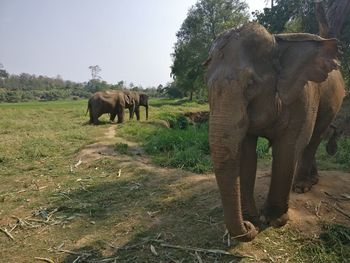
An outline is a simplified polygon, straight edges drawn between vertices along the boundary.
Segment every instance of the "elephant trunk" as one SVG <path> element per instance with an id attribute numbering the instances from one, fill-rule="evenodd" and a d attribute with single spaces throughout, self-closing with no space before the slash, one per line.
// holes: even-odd
<path id="1" fill-rule="evenodd" d="M 243 221 L 242 213 L 241 209 L 240 190 L 240 179 L 236 170 L 234 173 L 236 174 L 226 175 L 216 172 L 216 178 L 218 186 L 220 191 L 221 197 L 224 213 L 224 221 L 228 231 L 232 237 L 239 241 L 246 242 L 252 241 L 255 237 L 257 235 L 257 231 L 252 223 L 248 221 Z"/>
<path id="2" fill-rule="evenodd" d="M 232 237 L 240 241 L 247 242 L 253 240 L 257 234 L 257 230 L 255 229 L 254 225 L 247 221 L 243 221 L 241 204 L 240 185 L 240 159 L 241 145 L 246 135 L 249 124 L 245 103 L 242 92 L 239 88 L 235 89 L 226 82 L 211 86 L 209 92 L 210 109 L 209 130 L 209 141 L 215 174 L 221 197 L 224 213 L 224 220 L 227 228 Z"/>

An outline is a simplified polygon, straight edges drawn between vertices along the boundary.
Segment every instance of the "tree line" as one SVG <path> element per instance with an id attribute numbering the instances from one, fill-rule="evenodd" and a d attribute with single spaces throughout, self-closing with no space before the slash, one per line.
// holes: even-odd
<path id="1" fill-rule="evenodd" d="M 136 91 L 142 91 L 153 97 L 163 96 L 165 94 L 162 86 L 148 88 L 144 89 L 140 86 L 136 86 L 131 83 L 128 85 L 123 80 L 115 84 L 110 84 L 103 80 L 97 78 L 92 79 L 87 82 L 80 83 L 67 80 L 64 80 L 59 76 L 52 78 L 45 76 L 39 76 L 23 73 L 18 75 L 14 74 L 9 74 L 1 64 L 0 71 L 0 102 L 17 102 L 38 100 L 41 101 L 49 101 L 63 99 L 70 99 L 89 98 L 94 93 L 98 91 L 109 90 L 119 90 L 128 89 Z"/>

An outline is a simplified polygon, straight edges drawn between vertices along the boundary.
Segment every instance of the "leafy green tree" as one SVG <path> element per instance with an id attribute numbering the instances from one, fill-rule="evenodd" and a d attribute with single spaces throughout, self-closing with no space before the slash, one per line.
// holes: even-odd
<path id="1" fill-rule="evenodd" d="M 202 63 L 206 60 L 211 43 L 219 34 L 229 28 L 240 25 L 248 21 L 249 16 L 247 11 L 247 7 L 246 3 L 239 0 L 199 0 L 190 10 L 180 29 L 176 34 L 177 38 L 172 56 L 173 58 L 173 64 L 171 67 L 171 71 L 176 87 L 180 89 L 182 93 L 190 96 L 192 101 L 193 93 L 205 89 L 204 80 L 204 70 Z"/>
<path id="2" fill-rule="evenodd" d="M 90 93 L 94 93 L 100 91 L 106 90 L 110 88 L 106 81 L 102 81 L 98 79 L 92 79 L 90 80 L 89 80 L 85 87 Z"/>
<path id="3" fill-rule="evenodd" d="M 275 0 L 272 8 L 264 8 L 263 12 L 254 12 L 253 14 L 258 22 L 268 29 L 272 33 L 291 32 L 296 32 L 300 31 L 312 33 L 316 34 L 318 31 L 318 24 L 315 16 L 314 9 L 314 1 L 296 0 Z"/>

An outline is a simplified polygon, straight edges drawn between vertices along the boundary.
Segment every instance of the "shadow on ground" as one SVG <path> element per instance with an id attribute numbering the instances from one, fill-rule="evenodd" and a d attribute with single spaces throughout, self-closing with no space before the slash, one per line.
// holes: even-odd
<path id="1" fill-rule="evenodd" d="M 174 262 L 184 260 L 188 262 L 194 261 L 199 257 L 206 262 L 238 262 L 240 258 L 216 253 L 199 253 L 185 249 L 175 249 L 162 246 L 163 243 L 187 247 L 198 247 L 206 249 L 219 249 L 223 251 L 227 248 L 227 243 L 223 242 L 224 227 L 222 223 L 223 216 L 217 189 L 212 175 L 196 175 L 175 170 L 162 169 L 156 173 L 149 169 L 138 168 L 132 172 L 130 166 L 123 169 L 125 175 L 119 178 L 110 178 L 108 182 L 101 182 L 83 189 L 70 192 L 68 197 L 54 205 L 60 207 L 60 215 L 80 217 L 77 222 L 70 225 L 70 235 L 76 235 L 72 244 L 74 254 L 68 255 L 63 262 L 72 262 L 81 256 L 76 262 L 109 262 L 113 262 L 114 258 L 118 262 Z"/>

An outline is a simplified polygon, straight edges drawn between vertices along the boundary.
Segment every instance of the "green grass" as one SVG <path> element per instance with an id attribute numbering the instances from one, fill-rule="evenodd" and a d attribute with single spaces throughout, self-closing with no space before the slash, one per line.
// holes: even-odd
<path id="1" fill-rule="evenodd" d="M 323 226 L 323 230 L 319 237 L 307 240 L 300 245 L 301 249 L 297 251 L 296 258 L 296 262 L 302 262 L 299 258 L 308 259 L 304 262 L 326 263 L 330 262 L 339 263 L 348 262 L 350 258 L 350 228 L 342 225 L 325 223 Z"/>
<path id="2" fill-rule="evenodd" d="M 84 110 L 86 106 L 86 101 L 60 101 L 58 102 L 38 102 L 7 104 L 0 104 L 0 109 L 2 116 L 0 119 L 0 135 L 2 139 L 0 145 L 0 171 L 7 175 L 14 175 L 27 170 L 31 167 L 48 167 L 56 166 L 57 163 L 68 162 L 70 156 L 79 150 L 83 146 L 92 142 L 94 137 L 101 132 L 102 128 L 83 124 L 87 121 Z"/>
<path id="3" fill-rule="evenodd" d="M 350 171 L 350 138 L 348 137 L 342 137 L 338 139 L 337 144 L 337 151 L 335 155 L 333 156 L 328 155 L 325 148 L 326 142 L 323 141 L 318 149 L 316 157 L 319 169 L 324 170 L 337 170 Z"/>
<path id="4" fill-rule="evenodd" d="M 209 156 L 208 133 L 208 124 L 198 125 L 190 125 L 188 121 L 183 115 L 184 112 L 191 111 L 195 111 L 208 110 L 208 106 L 184 100 L 157 99 L 150 102 L 151 107 L 150 112 L 152 112 L 150 120 L 146 123 L 138 122 L 129 122 L 118 129 L 118 134 L 130 140 L 140 142 L 147 154 L 149 154 L 154 162 L 161 166 L 179 168 L 199 173 L 208 172 L 212 170 L 212 166 Z"/>

